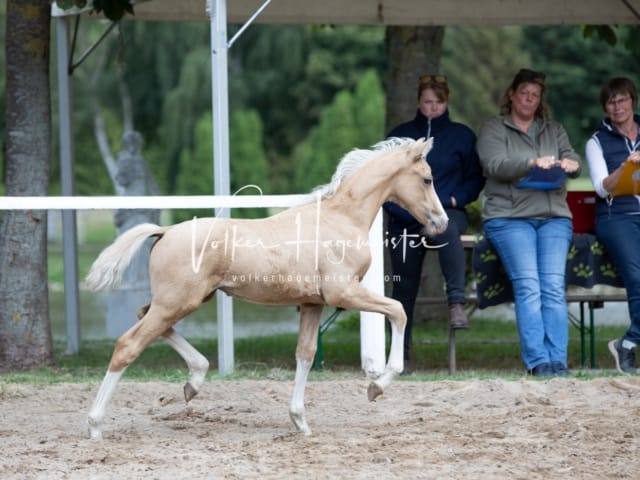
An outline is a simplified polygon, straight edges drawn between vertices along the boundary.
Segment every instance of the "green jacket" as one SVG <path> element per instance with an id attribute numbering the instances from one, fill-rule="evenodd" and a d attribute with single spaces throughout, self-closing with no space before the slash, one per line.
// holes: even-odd
<path id="1" fill-rule="evenodd" d="M 497 116 L 487 121 L 483 126 L 478 137 L 477 150 L 484 174 L 487 179 L 484 189 L 483 210 L 483 220 L 502 217 L 528 218 L 573 217 L 566 201 L 566 185 L 556 190 L 547 190 L 525 189 L 516 187 L 516 183 L 528 173 L 530 159 L 546 155 L 553 155 L 557 158 L 568 158 L 580 161 L 580 158 L 571 145 L 567 133 L 560 123 L 552 120 L 536 119 L 537 131 L 535 143 L 529 136 L 518 129 L 512 121 L 510 116 Z M 568 175 L 574 178 L 580 175 L 579 170 Z"/>

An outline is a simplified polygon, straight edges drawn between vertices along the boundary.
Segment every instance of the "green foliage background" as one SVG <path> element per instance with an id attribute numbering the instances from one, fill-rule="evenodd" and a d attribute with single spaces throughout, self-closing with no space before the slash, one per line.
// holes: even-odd
<path id="1" fill-rule="evenodd" d="M 258 186 L 264 194 L 304 193 L 329 180 L 340 158 L 352 148 L 370 146 L 385 136 L 385 27 L 372 26 L 318 26 L 251 25 L 229 51 L 230 160 L 232 192 L 250 184 Z M 117 155 L 124 127 L 118 78 L 123 77 L 131 95 L 134 126 L 145 138 L 144 154 L 164 194 L 212 194 L 213 161 L 211 123 L 211 71 L 209 24 L 126 21 L 73 74 L 74 108 L 75 185 L 78 195 L 113 194 L 113 188 L 95 141 L 92 107 L 97 103 L 104 118 L 112 152 Z M 640 82 L 640 64 L 625 43 L 638 36 L 638 26 L 610 27 L 620 40 L 613 47 L 593 34 L 586 39 L 580 26 L 517 26 L 493 28 L 451 26 L 446 28 L 440 72 L 448 76 L 451 90 L 450 109 L 452 117 L 478 130 L 484 120 L 497 113 L 499 99 L 515 71 L 522 66 L 545 71 L 549 86 L 548 100 L 554 116 L 564 124 L 579 153 L 603 114 L 597 102 L 599 87 L 608 77 L 622 74 Z M 106 25 L 104 21 L 87 20 L 80 24 L 76 56 L 100 36 Z M 53 158 L 50 194 L 60 194 L 59 162 Z M 57 89 L 53 75 L 53 122 L 57 129 Z M 176 220 L 212 212 L 176 212 Z M 259 210 L 234 212 L 235 216 L 257 216 L 266 213 Z M 0 110 L 4 110 L 4 76 L 0 76 Z M 4 34 L 5 5 L 0 7 L 0 33 Z M 0 134 L 4 136 L 4 116 L 0 120 Z M 228 34 L 233 36 L 238 26 L 230 26 Z M 0 62 L 4 63 L 4 51 L 0 49 Z M 414 82 L 401 88 L 415 89 Z"/>

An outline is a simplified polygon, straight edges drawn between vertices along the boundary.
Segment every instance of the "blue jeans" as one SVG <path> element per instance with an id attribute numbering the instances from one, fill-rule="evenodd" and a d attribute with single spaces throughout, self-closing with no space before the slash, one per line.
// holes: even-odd
<path id="1" fill-rule="evenodd" d="M 636 243 L 640 237 L 640 215 L 611 214 L 607 216 L 598 216 L 596 222 L 596 235 L 603 244 L 622 278 L 627 292 L 628 306 L 631 323 L 623 338 L 640 345 L 640 256 L 638 252 L 638 243 Z"/>
<path id="2" fill-rule="evenodd" d="M 555 217 L 544 219 L 522 218 L 498 218 L 489 220 L 484 223 L 485 236 L 495 248 L 512 283 L 522 359 L 528 370 L 540 364 L 557 361 L 567 366 L 568 330 L 568 309 L 565 298 L 565 276 L 567 257 L 572 237 L 572 224 L 569 218 Z"/>

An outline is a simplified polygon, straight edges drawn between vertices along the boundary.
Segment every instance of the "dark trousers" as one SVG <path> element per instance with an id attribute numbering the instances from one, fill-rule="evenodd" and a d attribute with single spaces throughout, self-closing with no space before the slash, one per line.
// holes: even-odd
<path id="1" fill-rule="evenodd" d="M 630 326 L 623 337 L 640 346 L 640 256 L 638 252 L 638 239 L 640 239 L 640 215 L 612 214 L 607 216 L 598 216 L 596 223 L 596 235 L 603 244 L 623 280 L 627 292 Z"/>
<path id="2" fill-rule="evenodd" d="M 420 284 L 423 261 L 427 250 L 430 246 L 445 245 L 437 249 L 440 267 L 445 280 L 447 300 L 449 304 L 465 304 L 466 263 L 465 254 L 460 235 L 467 229 L 468 221 L 466 213 L 458 209 L 445 209 L 449 219 L 447 230 L 441 234 L 431 237 L 418 236 L 404 238 L 400 235 L 392 236 L 388 244 L 388 248 L 392 267 L 393 281 L 392 297 L 402 303 L 407 317 L 404 341 L 404 359 L 409 361 L 411 354 L 413 317 L 415 303 Z"/>

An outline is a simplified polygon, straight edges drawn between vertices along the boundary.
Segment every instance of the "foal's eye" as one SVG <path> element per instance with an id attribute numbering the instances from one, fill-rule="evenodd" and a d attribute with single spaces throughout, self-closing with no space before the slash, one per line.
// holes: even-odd
<path id="1" fill-rule="evenodd" d="M 426 186 L 431 186 L 433 182 L 434 181 L 430 178 L 423 178 L 423 181 Z"/>

